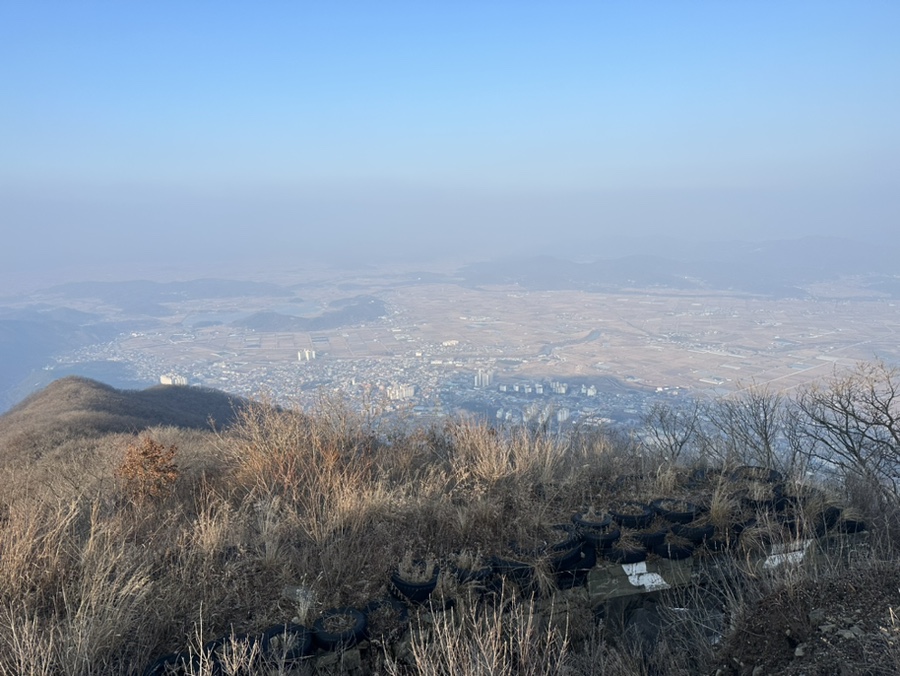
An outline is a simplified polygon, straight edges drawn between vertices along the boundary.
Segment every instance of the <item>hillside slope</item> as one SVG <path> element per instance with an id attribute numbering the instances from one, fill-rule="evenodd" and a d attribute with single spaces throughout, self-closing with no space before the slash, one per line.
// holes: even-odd
<path id="1" fill-rule="evenodd" d="M 188 660 L 178 673 L 247 673 L 298 674 L 482 674 L 485 664 L 498 665 L 494 673 L 682 676 L 695 673 L 854 674 L 898 673 L 900 665 L 900 604 L 893 501 L 872 509 L 873 484 L 815 485 L 805 472 L 754 465 L 750 454 L 711 463 L 731 449 L 718 446 L 704 462 L 688 453 L 675 462 L 658 449 L 599 431 L 563 436 L 522 428 L 494 429 L 466 419 L 449 419 L 431 430 L 391 428 L 388 437 L 337 400 L 315 413 L 244 401 L 227 430 L 182 429 L 172 424 L 186 417 L 201 425 L 212 401 L 229 400 L 225 394 L 172 386 L 128 393 L 81 378 L 63 378 L 0 419 L 0 603 L 6 614 L 0 628 L 0 674 L 106 676 L 167 673 L 167 659 Z M 310 642 L 287 662 L 288 637 L 277 641 L 287 623 Z M 213 659 L 203 645 L 223 647 L 221 672 L 192 665 Z M 141 454 L 141 449 L 172 451 L 172 456 Z M 155 425 L 136 439 L 133 433 L 146 424 Z"/>
<path id="2" fill-rule="evenodd" d="M 43 450 L 52 448 L 65 439 L 93 437 L 114 433 L 135 433 L 148 428 L 169 426 L 200 430 L 227 427 L 243 404 L 242 400 L 217 390 L 177 386 L 157 386 L 142 390 L 120 390 L 90 379 L 70 376 L 55 381 L 43 389 L 27 398 L 0 417 L 0 457 L 8 459 L 24 451 L 31 457 L 43 455 Z"/>

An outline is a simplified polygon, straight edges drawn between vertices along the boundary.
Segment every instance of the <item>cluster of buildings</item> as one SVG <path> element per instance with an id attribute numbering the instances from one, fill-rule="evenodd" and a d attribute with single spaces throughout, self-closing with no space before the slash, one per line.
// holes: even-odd
<path id="1" fill-rule="evenodd" d="M 312 405 L 324 392 L 345 396 L 349 402 L 370 402 L 377 398 L 382 413 L 397 412 L 427 420 L 463 411 L 490 420 L 513 424 L 537 422 L 557 427 L 614 422 L 627 424 L 637 422 L 654 399 L 671 393 L 655 393 L 605 380 L 568 382 L 550 378 L 525 380 L 516 376 L 520 360 L 462 354 L 455 339 L 432 345 L 421 344 L 405 355 L 351 358 L 332 358 L 313 349 L 297 350 L 297 361 L 270 361 L 246 355 L 216 353 L 216 358 L 187 363 L 183 356 L 172 351 L 169 364 L 145 350 L 126 350 L 117 342 L 88 349 L 78 360 L 112 359 L 128 363 L 138 379 L 170 385 L 198 385 L 220 389 L 242 396 L 256 397 L 263 393 L 282 404 Z"/>

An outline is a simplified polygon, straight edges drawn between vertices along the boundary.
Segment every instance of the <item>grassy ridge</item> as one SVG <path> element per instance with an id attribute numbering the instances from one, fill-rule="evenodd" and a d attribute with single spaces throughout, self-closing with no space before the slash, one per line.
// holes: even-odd
<path id="1" fill-rule="evenodd" d="M 143 390 L 119 390 L 90 379 L 74 376 L 69 376 L 55 381 L 45 388 L 23 400 L 0 418 L 0 440 L 8 439 L 18 428 L 36 430 L 44 434 L 62 429 L 79 436 L 116 432 L 132 432 L 154 426 L 167 425 L 196 429 L 209 428 L 212 421 L 220 426 L 227 426 L 233 419 L 241 400 L 220 391 L 196 387 L 158 386 Z"/>
<path id="2" fill-rule="evenodd" d="M 179 388 L 124 395 L 95 384 L 68 378 L 0 419 L 5 490 L 0 509 L 0 674 L 134 674 L 156 656 L 235 632 L 255 632 L 289 619 L 310 625 L 326 608 L 363 605 L 389 593 L 388 580 L 400 561 L 419 558 L 443 561 L 464 551 L 474 556 L 506 553 L 510 542 L 534 543 L 551 524 L 567 521 L 573 513 L 627 499 L 679 496 L 698 466 L 716 470 L 726 454 L 682 448 L 676 463 L 665 450 L 598 433 L 562 437 L 525 429 L 499 431 L 465 420 L 450 420 L 440 429 L 414 430 L 381 422 L 379 429 L 338 401 L 322 401 L 316 411 L 281 410 L 257 401 L 237 408 L 227 430 L 175 427 L 159 400 L 169 393 L 196 396 Z M 417 631 L 405 658 L 371 645 L 363 669 L 385 673 L 484 673 L 484 664 L 495 664 L 494 673 L 695 673 L 716 668 L 724 657 L 745 657 L 726 634 L 718 650 L 689 630 L 665 635 L 647 653 L 618 638 L 584 606 L 573 605 L 550 622 L 535 609 L 539 599 L 511 598 L 486 614 L 467 604 L 465 590 L 457 589 L 458 613 L 429 620 L 428 641 Z M 730 626 L 737 626 L 760 599 L 821 575 L 845 575 L 838 560 L 831 571 L 804 571 L 758 580 L 749 575 L 723 595 Z M 892 541 L 884 536 L 857 567 L 861 572 L 895 560 Z M 174 448 L 171 466 L 142 465 L 142 440 L 149 438 L 162 449 Z M 885 649 L 869 656 L 865 668 L 897 667 L 900 653 L 884 641 Z M 864 494 L 858 483 L 823 486 L 844 503 Z M 165 426 L 138 425 L 142 401 L 147 404 L 145 421 L 161 421 Z M 745 462 L 730 449 L 725 466 Z M 163 477 L 157 484 L 145 481 L 157 469 Z M 869 500 L 857 500 L 859 510 L 873 509 Z M 120 395 L 131 408 L 114 409 Z M 864 516 L 875 522 L 886 514 L 870 512 Z M 272 673 L 304 673 L 277 666 Z M 133 427 L 108 427 L 113 419 Z M 725 673 L 741 673 L 730 661 Z"/>

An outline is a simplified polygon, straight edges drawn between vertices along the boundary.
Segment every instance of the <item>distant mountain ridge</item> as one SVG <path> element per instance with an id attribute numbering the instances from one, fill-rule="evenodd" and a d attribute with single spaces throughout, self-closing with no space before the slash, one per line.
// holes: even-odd
<path id="1" fill-rule="evenodd" d="M 777 298 L 808 296 L 805 285 L 839 279 L 843 276 L 862 276 L 871 290 L 898 297 L 897 275 L 900 269 L 891 253 L 853 240 L 823 237 L 761 242 L 722 242 L 674 248 L 671 255 L 661 255 L 655 247 L 652 253 L 597 259 L 591 262 L 577 262 L 547 255 L 470 264 L 460 269 L 459 275 L 467 284 L 517 284 L 530 290 L 553 290 L 570 289 L 597 291 L 625 288 L 666 287 L 677 289 L 731 291 L 759 294 Z"/>
<path id="2" fill-rule="evenodd" d="M 302 317 L 269 311 L 257 312 L 245 318 L 232 322 L 232 325 L 265 332 L 280 332 L 326 330 L 334 329 L 343 326 L 374 321 L 385 315 L 387 311 L 384 301 L 374 297 L 365 295 L 358 297 L 334 301 L 328 305 L 331 309 L 318 316 L 312 317 Z"/>
<path id="3" fill-rule="evenodd" d="M 190 299 L 218 299 L 245 296 L 260 296 L 287 297 L 293 295 L 291 291 L 277 284 L 258 282 L 216 279 L 199 279 L 188 281 L 162 282 L 140 280 L 117 282 L 73 282 L 49 288 L 44 293 L 71 298 L 98 298 L 129 313 L 162 318 L 171 314 L 171 310 L 162 304 L 169 302 Z"/>

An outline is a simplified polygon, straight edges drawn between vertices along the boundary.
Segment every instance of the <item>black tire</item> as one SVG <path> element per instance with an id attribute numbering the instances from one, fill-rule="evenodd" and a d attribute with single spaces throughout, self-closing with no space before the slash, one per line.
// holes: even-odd
<path id="1" fill-rule="evenodd" d="M 622 564 L 629 564 L 638 563 L 646 560 L 647 556 L 647 549 L 621 549 L 614 547 L 604 552 L 604 556 L 613 563 Z"/>
<path id="2" fill-rule="evenodd" d="M 648 551 L 652 551 L 654 547 L 658 546 L 664 542 L 665 538 L 669 531 L 667 529 L 649 533 L 641 532 L 633 534 L 632 537 L 637 541 Z"/>
<path id="3" fill-rule="evenodd" d="M 520 556 L 528 558 L 535 558 L 544 556 L 549 552 L 568 552 L 581 547 L 583 540 L 582 534 L 578 532 L 574 525 L 566 524 L 560 524 L 549 527 L 551 530 L 567 534 L 562 540 L 551 544 L 545 544 L 531 549 L 520 547 L 517 541 L 510 542 L 510 547 L 514 553 Z"/>
<path id="4" fill-rule="evenodd" d="M 571 572 L 561 573 L 556 576 L 556 585 L 559 590 L 569 590 L 586 584 L 588 571 L 584 570 L 579 570 Z"/>
<path id="5" fill-rule="evenodd" d="M 571 531 L 565 531 L 566 535 L 565 539 L 550 545 L 550 550 L 556 552 L 570 552 L 574 549 L 581 549 L 581 547 L 584 543 L 584 536 L 573 525 Z"/>
<path id="6" fill-rule="evenodd" d="M 585 531 L 583 535 L 585 542 L 593 547 L 598 551 L 602 551 L 612 546 L 621 537 L 621 531 L 617 528 L 611 527 L 605 531 L 593 530 L 589 531 Z"/>
<path id="7" fill-rule="evenodd" d="M 474 570 L 457 566 L 452 566 L 452 572 L 458 582 L 462 584 L 470 582 L 476 583 L 485 581 L 493 572 L 492 568 L 487 566 Z"/>
<path id="8" fill-rule="evenodd" d="M 436 587 L 440 571 L 436 566 L 433 575 L 430 580 L 423 582 L 414 582 L 406 580 L 396 572 L 391 575 L 390 582 L 391 591 L 400 598 L 414 604 L 421 604 L 427 601 Z"/>
<path id="9" fill-rule="evenodd" d="M 333 651 L 345 649 L 353 646 L 365 637 L 367 626 L 366 616 L 360 610 L 350 607 L 327 610 L 313 625 L 313 634 L 316 645 L 327 651 Z M 351 619 L 353 623 L 348 629 L 340 632 L 333 632 L 326 629 L 325 625 L 330 619 L 343 616 Z"/>
<path id="10" fill-rule="evenodd" d="M 615 479 L 614 484 L 617 488 L 640 487 L 646 485 L 647 479 L 643 474 L 633 474 L 631 475 L 621 475 Z"/>
<path id="11" fill-rule="evenodd" d="M 804 507 L 814 500 L 825 500 L 825 493 L 820 489 L 808 486 L 793 486 L 789 487 L 785 485 L 783 488 L 783 496 L 782 500 L 789 506 L 800 508 Z"/>
<path id="12" fill-rule="evenodd" d="M 581 562 L 581 568 L 578 570 L 588 571 L 596 565 L 597 559 L 597 548 L 590 543 L 585 542 L 582 547 L 584 557 Z"/>
<path id="13" fill-rule="evenodd" d="M 775 501 L 774 508 L 776 512 L 781 513 L 790 509 L 793 503 L 784 493 L 784 484 L 779 484 L 779 489 L 777 497 Z"/>
<path id="14" fill-rule="evenodd" d="M 738 467 L 731 472 L 730 479 L 735 482 L 744 481 L 758 481 L 768 483 L 778 483 L 783 481 L 783 476 L 776 470 L 759 466 L 752 466 L 748 465 Z"/>
<path id="15" fill-rule="evenodd" d="M 867 525 L 865 521 L 858 519 L 854 519 L 843 519 L 839 522 L 840 530 L 841 532 L 851 534 L 867 531 Z"/>
<path id="16" fill-rule="evenodd" d="M 754 516 L 742 522 L 737 522 L 732 525 L 731 530 L 735 535 L 739 535 L 745 530 L 749 529 L 757 524 L 757 520 Z"/>
<path id="17" fill-rule="evenodd" d="M 609 513 L 612 519 L 620 526 L 639 530 L 647 527 L 653 522 L 654 514 L 650 506 L 643 503 L 631 501 L 620 503 L 620 505 L 627 505 L 640 508 L 640 514 L 636 514 L 624 513 L 611 509 Z"/>
<path id="18" fill-rule="evenodd" d="M 595 547 L 588 543 L 584 543 L 582 547 L 582 557 L 575 567 L 570 570 L 557 572 L 555 576 L 557 587 L 562 590 L 571 589 L 575 587 L 584 585 L 587 581 L 587 577 L 590 570 L 596 565 L 597 557 L 597 552 Z"/>
<path id="19" fill-rule="evenodd" d="M 708 486 L 718 474 L 716 471 L 703 468 L 698 468 L 692 472 L 690 477 L 687 481 L 687 486 L 691 488 L 699 488 Z"/>
<path id="20" fill-rule="evenodd" d="M 555 552 L 568 552 L 581 547 L 584 541 L 584 539 L 581 533 L 577 532 L 578 533 L 570 533 L 567 538 L 555 544 L 551 545 L 550 549 Z"/>
<path id="21" fill-rule="evenodd" d="M 672 560 L 682 560 L 691 557 L 696 549 L 691 545 L 673 545 L 664 543 L 654 548 L 653 552 L 662 558 Z"/>
<path id="22" fill-rule="evenodd" d="M 308 628 L 302 625 L 291 623 L 282 623 L 268 628 L 261 637 L 261 653 L 267 661 L 283 660 L 287 663 L 293 663 L 311 655 L 315 652 L 313 641 L 313 632 Z M 280 645 L 283 640 L 287 644 L 284 646 Z"/>
<path id="23" fill-rule="evenodd" d="M 802 535 L 806 528 L 807 523 L 801 511 L 797 507 L 790 506 L 790 507 L 776 514 L 777 522 L 794 537 L 798 537 Z"/>
<path id="24" fill-rule="evenodd" d="M 834 506 L 828 506 L 814 518 L 815 532 L 817 536 L 822 536 L 835 527 L 840 519 L 842 511 L 841 508 Z"/>
<path id="25" fill-rule="evenodd" d="M 739 541 L 745 550 L 754 551 L 758 553 L 768 553 L 773 543 L 773 533 L 767 528 L 754 526 L 743 530 L 740 534 Z"/>
<path id="26" fill-rule="evenodd" d="M 529 586 L 533 579 L 533 567 L 529 564 L 521 561 L 492 557 L 490 560 L 490 564 L 494 572 L 499 576 L 508 578 L 523 588 Z"/>
<path id="27" fill-rule="evenodd" d="M 803 521 L 795 517 L 791 517 L 780 520 L 782 527 L 788 531 L 792 537 L 799 537 L 803 534 L 804 528 Z"/>
<path id="28" fill-rule="evenodd" d="M 585 518 L 585 513 L 577 513 L 571 516 L 571 519 L 574 525 L 586 531 L 591 530 L 599 530 L 606 529 L 611 523 L 611 518 L 607 513 L 601 517 L 596 518 Z"/>
<path id="29" fill-rule="evenodd" d="M 367 622 L 366 631 L 366 638 L 369 639 L 379 638 L 377 628 L 373 623 L 371 619 L 373 615 L 383 608 L 387 608 L 396 615 L 398 627 L 405 629 L 409 620 L 409 610 L 407 606 L 399 600 L 389 596 L 384 598 L 372 601 L 363 608 L 362 612 L 366 617 Z"/>
<path id="30" fill-rule="evenodd" d="M 696 504 L 681 500 L 666 498 L 661 498 L 651 502 L 652 509 L 659 515 L 671 523 L 684 524 L 694 520 L 701 511 L 700 507 Z"/>
<path id="31" fill-rule="evenodd" d="M 783 496 L 783 483 L 758 482 L 761 483 L 768 483 L 771 487 L 771 496 L 766 498 L 758 499 L 752 498 L 745 491 L 740 491 L 736 494 L 740 499 L 743 505 L 756 510 L 766 510 L 783 511 L 786 506 Z"/>
<path id="32" fill-rule="evenodd" d="M 574 548 L 568 550 L 563 552 L 558 552 L 551 556 L 549 563 L 550 569 L 553 573 L 567 572 L 579 569 L 581 568 L 581 563 L 584 558 L 583 547 L 583 542 L 579 540 Z"/>
<path id="33" fill-rule="evenodd" d="M 695 545 L 701 544 L 706 540 L 712 537 L 715 529 L 713 525 L 699 526 L 694 526 L 682 524 L 674 524 L 671 530 L 673 534 L 686 539 Z"/>

